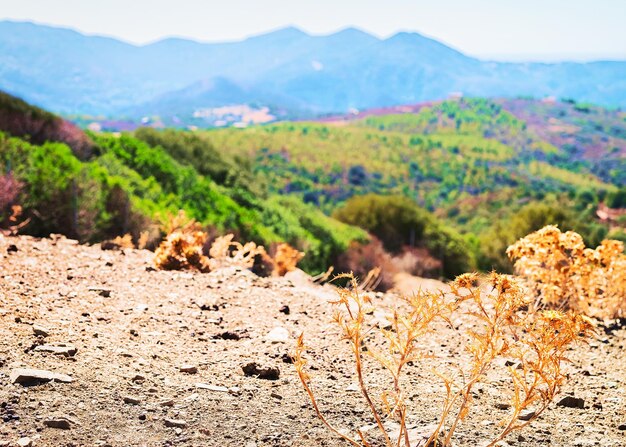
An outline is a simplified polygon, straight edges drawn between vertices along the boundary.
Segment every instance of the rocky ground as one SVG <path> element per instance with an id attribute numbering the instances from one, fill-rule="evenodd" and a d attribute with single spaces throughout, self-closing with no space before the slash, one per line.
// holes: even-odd
<path id="1" fill-rule="evenodd" d="M 374 423 L 354 385 L 347 347 L 330 321 L 332 309 L 328 302 L 336 296 L 333 287 L 314 285 L 299 273 L 287 278 L 260 278 L 245 270 L 229 268 L 207 274 L 157 271 L 152 268 L 152 253 L 138 250 L 106 251 L 62 238 L 44 239 L 22 237 L 0 239 L 0 418 L 0 446 L 345 446 L 318 421 L 290 363 L 295 337 L 304 330 L 313 352 L 308 356 L 320 405 L 334 423 L 350 431 Z M 554 405 L 529 427 L 507 439 L 506 446 L 626 446 L 626 330 L 619 329 L 606 333 L 602 328 L 597 338 L 571 352 L 572 363 L 566 366 L 570 378 L 562 394 L 583 399 L 583 408 Z M 495 372 L 487 383 L 477 388 L 474 412 L 458 430 L 456 446 L 479 446 L 495 434 L 506 410 L 502 403 L 510 384 Z M 426 367 L 414 366 L 407 377 L 411 415 L 409 425 L 416 431 L 427 429 L 437 418 L 442 388 Z M 442 326 L 424 347 L 439 356 L 462 357 L 449 329 Z M 375 395 L 386 383 L 381 371 L 374 369 L 367 379 Z M 392 303 L 393 295 L 377 295 L 374 299 Z M 404 289 L 414 283 L 404 278 Z"/>

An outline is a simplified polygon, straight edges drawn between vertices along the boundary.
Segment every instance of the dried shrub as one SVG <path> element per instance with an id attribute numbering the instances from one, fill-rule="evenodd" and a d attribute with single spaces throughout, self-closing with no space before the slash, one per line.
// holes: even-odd
<path id="1" fill-rule="evenodd" d="M 377 439 L 368 439 L 362 431 L 339 430 L 321 411 L 312 386 L 312 378 L 306 369 L 304 336 L 299 337 L 294 358 L 295 368 L 319 418 L 335 434 L 355 446 L 371 447 L 382 439 L 385 446 L 450 446 L 456 429 L 468 416 L 473 408 L 472 392 L 477 383 L 485 380 L 488 372 L 500 364 L 496 359 L 508 359 L 506 370 L 511 380 L 511 411 L 501 423 L 502 429 L 487 445 L 493 446 L 512 432 L 523 428 L 540 415 L 559 392 L 565 379 L 560 365 L 566 360 L 564 351 L 594 329 L 585 317 L 553 311 L 546 311 L 535 314 L 523 311 L 529 300 L 517 281 L 508 276 L 493 274 L 488 278 L 488 290 L 482 291 L 478 286 L 478 276 L 466 273 L 455 280 L 449 293 L 424 293 L 402 298 L 395 308 L 388 312 L 388 328 L 376 331 L 372 317 L 384 309 L 361 290 L 355 278 L 349 275 L 350 287 L 340 290 L 334 320 L 348 344 L 354 361 L 354 371 L 362 396 L 374 419 L 379 435 Z M 465 354 L 455 365 L 436 368 L 433 378 L 443 382 L 445 393 L 439 422 L 431 434 L 416 444 L 408 429 L 411 417 L 406 399 L 408 382 L 402 380 L 405 370 L 434 359 L 420 343 L 427 340 L 440 321 L 450 325 L 453 317 L 467 319 L 468 330 L 455 332 L 465 343 Z M 366 382 L 367 366 L 372 359 L 388 372 L 388 386 L 380 396 L 374 396 Z M 392 432 L 387 426 L 391 420 L 400 428 Z"/>
<path id="2" fill-rule="evenodd" d="M 572 231 L 563 233 L 555 226 L 548 226 L 526 236 L 508 248 L 507 255 L 514 261 L 517 273 L 528 279 L 537 299 L 536 306 L 541 307 L 574 311 L 598 318 L 614 318 L 626 316 L 626 259 L 623 242 L 613 240 L 605 240 L 595 249 L 586 248 L 582 236 Z"/>
<path id="3" fill-rule="evenodd" d="M 280 243 L 277 247 L 273 260 L 274 260 L 274 275 L 279 276 L 283 276 L 287 273 L 296 269 L 297 268 L 297 264 L 304 256 L 304 254 L 286 243 Z"/>
<path id="4" fill-rule="evenodd" d="M 26 226 L 30 222 L 30 218 L 24 219 L 21 218 L 23 211 L 21 205 L 12 205 L 10 214 L 6 220 L 6 222 L 3 226 L 6 228 L 0 228 L 0 233 L 4 235 L 16 235 L 20 229 Z"/>
<path id="5" fill-rule="evenodd" d="M 243 245 L 239 242 L 233 241 L 234 235 L 229 234 L 215 239 L 209 251 L 211 258 L 209 262 L 212 270 L 221 267 L 236 266 L 244 268 L 252 268 L 255 262 L 257 255 L 265 256 L 265 251 L 262 246 L 258 246 L 253 242 L 249 242 Z"/>
<path id="6" fill-rule="evenodd" d="M 155 252 L 155 264 L 158 268 L 166 270 L 183 270 L 194 269 L 203 272 L 209 272 L 211 269 L 209 258 L 203 254 L 203 247 L 207 238 L 207 234 L 201 230 L 201 226 L 192 219 L 188 219 L 182 210 L 176 217 L 170 217 L 166 223 L 169 232 L 164 240 L 160 245 Z"/>
<path id="7" fill-rule="evenodd" d="M 126 234 L 122 236 L 117 236 L 111 241 L 113 245 L 114 245 L 120 249 L 131 249 L 135 248 L 135 246 L 132 239 L 132 235 L 128 234 Z"/>

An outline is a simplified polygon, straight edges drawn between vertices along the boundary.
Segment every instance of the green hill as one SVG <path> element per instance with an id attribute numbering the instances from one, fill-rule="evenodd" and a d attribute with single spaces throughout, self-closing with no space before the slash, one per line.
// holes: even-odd
<path id="1" fill-rule="evenodd" d="M 598 243 L 608 232 L 610 227 L 594 220 L 597 203 L 626 185 L 626 114 L 570 101 L 460 99 L 415 107 L 411 113 L 403 113 L 400 107 L 370 112 L 362 116 L 338 118 L 327 122 L 283 123 L 245 129 L 224 129 L 201 132 L 201 136 L 223 152 L 249 159 L 256 173 L 277 193 L 294 195 L 331 213 L 351 196 L 369 193 L 404 195 L 437 215 L 462 232 L 475 247 L 483 268 L 508 268 L 503 252 L 506 246 L 520 236 L 521 229 L 510 228 L 494 242 L 492 238 L 498 227 L 507 226 L 519 212 L 534 214 L 533 207 L 539 205 L 557 209 L 564 214 L 560 220 L 562 226 L 574 228 L 586 236 L 589 244 Z M 494 252 L 494 243 L 500 254 Z M 540 223 L 535 219 L 533 227 Z"/>
<path id="2" fill-rule="evenodd" d="M 24 216 L 32 219 L 24 231 L 42 237 L 52 233 L 63 233 L 87 242 L 93 242 L 117 235 L 131 233 L 137 241 L 141 232 L 148 231 L 158 241 L 160 223 L 181 209 L 215 233 L 234 232 L 241 240 L 253 240 L 266 246 L 285 241 L 306 252 L 302 267 L 313 272 L 323 271 L 354 241 L 367 241 L 365 232 L 332 219 L 313 207 L 293 198 L 274 195 L 256 183 L 254 176 L 244 165 L 216 151 L 194 136 L 178 133 L 158 135 L 178 159 L 161 146 L 148 144 L 130 135 L 97 134 L 87 135 L 55 116 L 7 95 L 1 95 L 0 107 L 0 165 L 5 173 L 0 179 L 0 222 L 6 220 L 12 204 L 21 204 L 24 209 Z M 70 147 L 66 134 L 55 132 L 60 128 L 72 128 L 74 137 L 89 144 L 90 153 L 79 152 L 82 147 Z M 175 151 L 175 146 L 207 159 L 209 152 L 213 157 L 208 164 L 193 166 L 195 160 Z M 19 129 L 13 124 L 17 122 L 22 123 Z M 34 132 L 43 127 L 47 132 Z"/>

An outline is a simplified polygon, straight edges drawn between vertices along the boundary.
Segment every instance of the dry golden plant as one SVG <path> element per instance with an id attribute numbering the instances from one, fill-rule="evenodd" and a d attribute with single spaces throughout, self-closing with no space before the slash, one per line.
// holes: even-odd
<path id="1" fill-rule="evenodd" d="M 140 249 L 145 249 L 147 246 L 149 242 L 150 238 L 150 232 L 148 231 L 141 231 L 140 234 L 137 244 L 137 248 Z"/>
<path id="2" fill-rule="evenodd" d="M 201 226 L 193 219 L 188 219 L 182 209 L 175 218 L 170 216 L 168 221 L 164 227 L 170 231 L 155 252 L 155 264 L 158 268 L 166 270 L 179 270 L 194 269 L 203 272 L 209 272 L 211 269 L 209 258 L 203 254 L 203 250 L 204 244 L 207 238 L 207 234 L 201 230 Z"/>
<path id="3" fill-rule="evenodd" d="M 276 253 L 273 259 L 274 263 L 274 276 L 283 276 L 287 273 L 296 269 L 298 263 L 304 256 L 304 254 L 286 243 L 282 243 L 277 246 Z"/>
<path id="4" fill-rule="evenodd" d="M 253 242 L 249 242 L 243 245 L 239 242 L 233 241 L 234 235 L 229 234 L 217 238 L 212 244 L 209 253 L 211 257 L 210 262 L 211 269 L 215 269 L 220 267 L 235 266 L 246 268 L 251 268 L 254 264 L 256 255 L 265 255 L 266 253 L 263 246 L 258 246 Z"/>
<path id="5" fill-rule="evenodd" d="M 127 233 L 128 234 L 126 234 L 122 236 L 117 236 L 112 240 L 113 244 L 115 244 L 120 248 L 125 249 L 123 248 L 131 249 L 135 248 L 135 246 L 132 240 L 132 235 L 131 235 Z"/>
<path id="6" fill-rule="evenodd" d="M 380 309 L 359 286 L 353 276 L 348 275 L 350 286 L 340 290 L 334 321 L 349 344 L 354 363 L 354 370 L 360 390 L 387 447 L 412 446 L 408 426 L 410 416 L 406 398 L 406 382 L 401 381 L 404 371 L 411 365 L 425 363 L 431 358 L 420 344 L 433 331 L 438 320 L 450 325 L 452 316 L 467 320 L 468 329 L 464 332 L 453 331 L 465 341 L 467 362 L 460 360 L 453 374 L 434 370 L 433 376 L 443 381 L 446 390 L 439 422 L 428 439 L 422 445 L 430 447 L 451 445 L 455 431 L 473 408 L 472 392 L 476 384 L 485 380 L 488 371 L 496 367 L 496 359 L 505 358 L 518 369 L 507 367 L 512 382 L 511 411 L 502 424 L 503 429 L 488 445 L 493 446 L 512 432 L 521 429 L 541 414 L 558 393 L 565 378 L 561 368 L 566 349 L 594 328 L 584 317 L 552 311 L 533 314 L 524 311 L 528 303 L 526 294 L 517 281 L 508 276 L 493 274 L 488 278 L 488 290 L 478 288 L 478 275 L 466 273 L 455 280 L 449 293 L 419 293 L 409 297 L 403 297 L 388 317 L 391 329 L 379 329 L 378 344 L 383 347 L 378 349 L 371 334 L 374 326 L 367 316 Z M 298 340 L 294 357 L 295 368 L 319 418 L 334 433 L 355 446 L 369 447 L 373 445 L 359 429 L 355 436 L 348 431 L 337 429 L 325 416 L 320 409 L 311 385 L 312 379 L 306 369 L 304 337 L 303 333 Z M 370 357 L 389 373 L 389 386 L 377 399 L 372 395 L 366 382 L 365 356 Z M 391 419 L 400 427 L 394 440 L 385 423 Z M 524 412 L 528 412 L 522 421 L 518 418 Z"/>
<path id="7" fill-rule="evenodd" d="M 18 205 L 12 205 L 11 208 L 11 214 L 8 219 L 8 225 L 5 229 L 0 229 L 0 233 L 7 236 L 12 235 L 16 235 L 20 229 L 24 227 L 30 223 L 30 218 L 25 219 L 20 222 L 20 218 L 23 212 L 22 206 Z"/>
<path id="8" fill-rule="evenodd" d="M 577 233 L 570 231 L 563 233 L 555 226 L 547 226 L 521 239 L 507 249 L 507 254 L 515 264 L 517 273 L 528 279 L 537 299 L 535 304 L 540 307 L 574 311 L 598 318 L 614 318 L 626 316 L 626 259 L 623 242 L 605 239 L 597 249 L 586 248 L 582 237 Z"/>

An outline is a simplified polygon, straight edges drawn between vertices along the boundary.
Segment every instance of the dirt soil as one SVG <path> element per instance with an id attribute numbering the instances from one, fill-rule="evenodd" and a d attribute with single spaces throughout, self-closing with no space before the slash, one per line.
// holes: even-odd
<path id="1" fill-rule="evenodd" d="M 297 336 L 305 330 L 314 385 L 322 409 L 335 424 L 351 432 L 360 427 L 375 441 L 372 419 L 355 387 L 347 344 L 339 338 L 337 328 L 330 323 L 334 288 L 310 283 L 305 275 L 296 273 L 289 278 L 261 278 L 244 269 L 228 268 L 207 274 L 153 270 L 151 252 L 138 250 L 102 251 L 99 246 L 83 246 L 64 238 L 45 239 L 4 237 L 0 243 L 0 446 L 323 446 L 336 447 L 348 445 L 331 434 L 316 417 L 288 358 Z M 626 330 L 601 331 L 596 339 L 571 351 L 571 363 L 566 366 L 569 377 L 562 394 L 584 399 L 584 409 L 554 405 L 528 428 L 509 437 L 503 446 L 626 446 Z M 474 411 L 458 430 L 455 446 L 480 446 L 496 434 L 507 411 L 502 405 L 511 386 L 498 367 L 476 391 Z M 427 431 L 437 419 L 443 386 L 424 364 L 409 368 L 406 382 L 411 415 L 408 425 L 416 432 Z M 445 365 L 464 360 L 454 329 L 442 326 L 423 345 Z M 12 383 L 18 368 L 31 368 L 70 375 L 72 382 Z M 389 381 L 378 368 L 365 377 L 377 397 Z M 254 362 L 271 376 L 280 373 L 276 381 L 245 375 L 242 367 Z M 393 304 L 394 295 L 375 294 L 374 300 Z"/>

